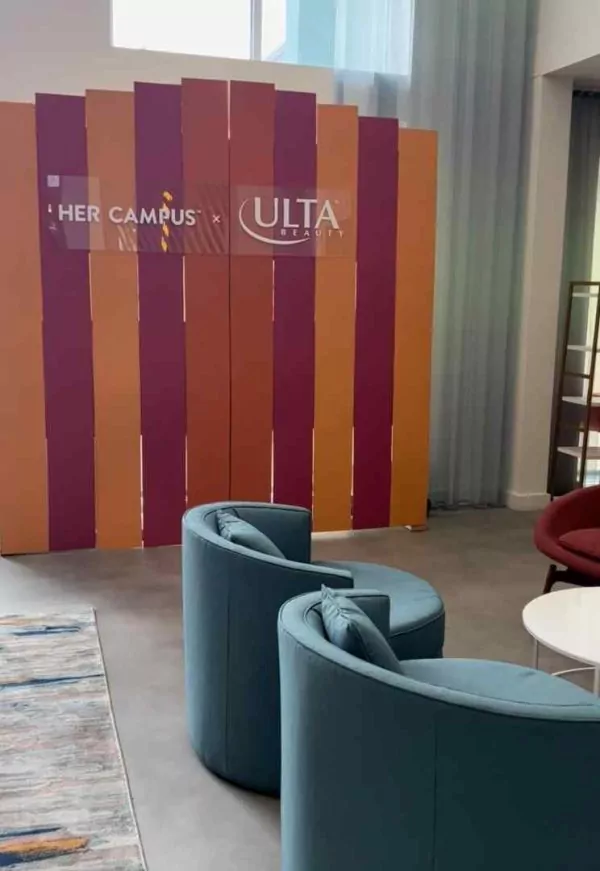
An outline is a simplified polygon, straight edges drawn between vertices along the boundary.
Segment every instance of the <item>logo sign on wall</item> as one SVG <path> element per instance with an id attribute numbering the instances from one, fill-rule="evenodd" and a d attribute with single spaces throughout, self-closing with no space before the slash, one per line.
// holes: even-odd
<path id="1" fill-rule="evenodd" d="M 68 250 L 108 250 L 175 253 L 261 255 L 270 254 L 319 257 L 354 257 L 354 248 L 351 230 L 355 220 L 355 205 L 349 192 L 248 186 L 231 187 L 205 185 L 177 204 L 175 195 L 170 190 L 156 191 L 155 206 L 147 207 L 107 202 L 99 179 L 52 175 L 46 178 L 44 212 L 54 243 L 60 248 Z M 159 237 L 152 229 L 161 228 Z"/>
<path id="2" fill-rule="evenodd" d="M 121 548 L 179 543 L 182 515 L 187 506 L 223 500 L 272 501 L 311 508 L 316 531 L 424 524 L 428 484 L 429 389 L 435 241 L 436 137 L 433 131 L 400 129 L 395 119 L 359 117 L 356 106 L 317 104 L 315 94 L 279 91 L 271 84 L 186 79 L 179 85 L 136 83 L 131 93 L 91 90 L 81 96 L 38 94 L 33 104 L 0 103 L 0 239 L 0 550 L 3 554 L 96 547 Z"/>
<path id="3" fill-rule="evenodd" d="M 242 187 L 233 191 L 232 204 L 233 221 L 231 231 L 232 251 L 240 254 L 264 252 L 265 244 L 280 256 L 287 251 L 295 256 L 322 256 L 353 257 L 353 247 L 343 240 L 350 235 L 349 226 L 354 222 L 354 205 L 349 194 L 341 191 L 302 191 L 255 189 Z M 259 243 L 261 247 L 250 244 L 249 239 Z"/>

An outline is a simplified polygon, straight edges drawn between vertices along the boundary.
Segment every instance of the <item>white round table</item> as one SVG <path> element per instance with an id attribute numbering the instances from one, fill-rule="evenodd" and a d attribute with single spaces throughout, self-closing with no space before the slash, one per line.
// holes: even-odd
<path id="1" fill-rule="evenodd" d="M 600 696 L 600 588 L 577 587 L 572 589 L 556 591 L 540 596 L 529 603 L 523 610 L 523 622 L 527 631 L 534 639 L 533 665 L 537 669 L 540 644 L 558 653 L 586 664 L 585 668 L 570 669 L 554 673 L 560 675 L 593 669 L 594 673 L 594 693 Z"/>

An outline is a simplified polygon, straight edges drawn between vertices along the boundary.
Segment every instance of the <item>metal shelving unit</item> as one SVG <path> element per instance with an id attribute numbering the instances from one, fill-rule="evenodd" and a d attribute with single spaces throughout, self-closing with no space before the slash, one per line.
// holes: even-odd
<path id="1" fill-rule="evenodd" d="M 562 349 L 549 468 L 549 493 L 553 497 L 590 483 L 598 483 L 593 477 L 600 478 L 600 368 L 597 363 L 600 328 L 600 282 L 584 282 L 574 281 L 570 283 L 564 344 Z M 590 463 L 599 463 L 596 475 L 590 471 Z"/>

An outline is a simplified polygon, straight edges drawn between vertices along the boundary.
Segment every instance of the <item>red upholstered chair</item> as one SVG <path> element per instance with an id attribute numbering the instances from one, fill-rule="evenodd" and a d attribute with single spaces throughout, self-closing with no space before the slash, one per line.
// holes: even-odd
<path id="1" fill-rule="evenodd" d="M 600 485 L 576 490 L 551 502 L 544 511 L 535 526 L 534 541 L 538 550 L 553 560 L 548 572 L 543 593 L 550 592 L 554 584 L 559 581 L 582 586 L 600 586 Z M 570 533 L 567 547 L 563 537 Z M 564 567 L 559 568 L 555 562 Z"/>

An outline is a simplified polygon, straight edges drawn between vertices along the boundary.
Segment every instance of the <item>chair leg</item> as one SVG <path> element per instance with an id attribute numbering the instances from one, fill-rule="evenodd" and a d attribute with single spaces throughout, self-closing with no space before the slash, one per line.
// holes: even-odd
<path id="1" fill-rule="evenodd" d="M 551 592 L 553 586 L 556 580 L 556 576 L 557 568 L 556 564 L 551 564 L 548 570 L 544 587 L 543 594 Z"/>

